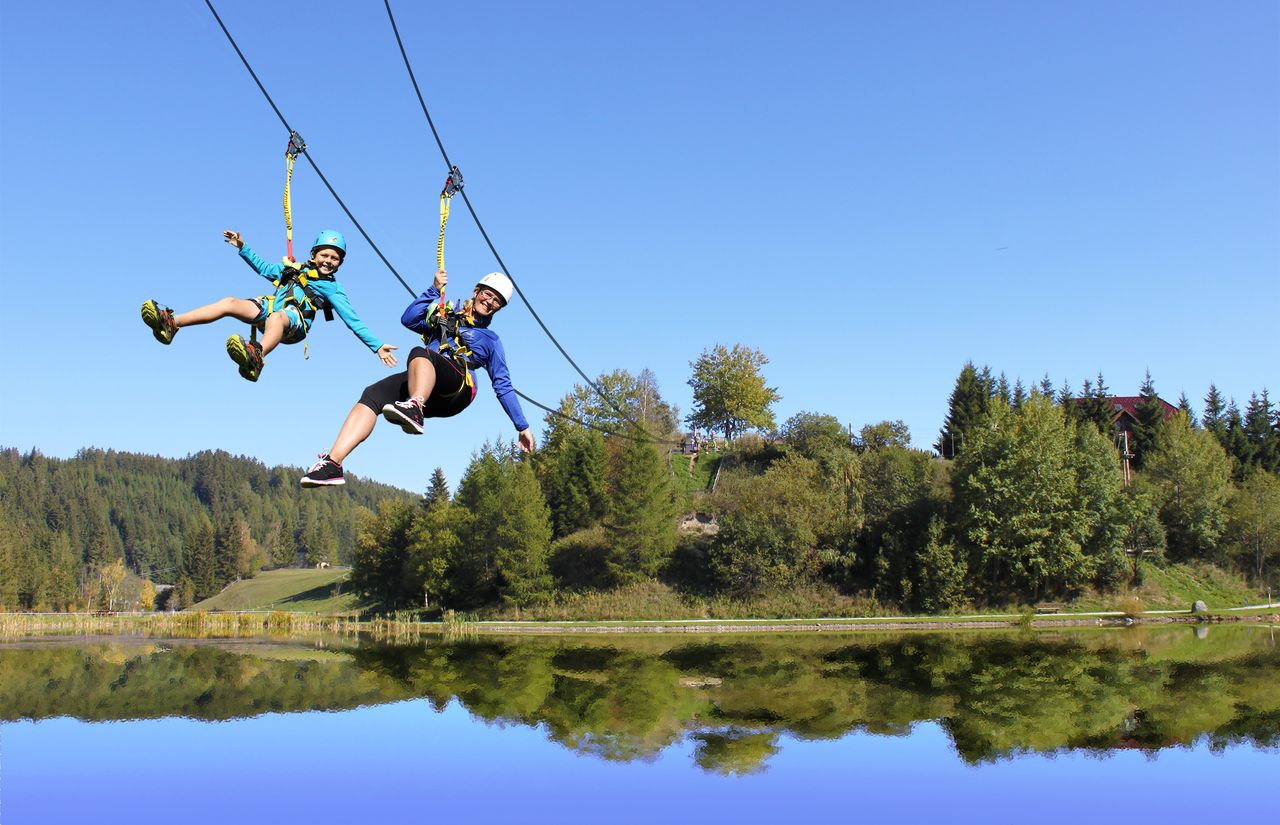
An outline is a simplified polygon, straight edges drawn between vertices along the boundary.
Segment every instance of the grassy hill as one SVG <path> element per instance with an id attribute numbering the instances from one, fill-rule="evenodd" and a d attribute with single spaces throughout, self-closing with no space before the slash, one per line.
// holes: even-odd
<path id="1" fill-rule="evenodd" d="M 328 569 L 280 569 L 261 573 L 251 579 L 240 580 L 230 585 L 217 595 L 196 604 L 190 610 L 194 611 L 273 610 L 296 612 L 340 613 L 360 610 L 362 605 L 357 595 L 346 591 L 344 586 L 351 573 L 350 568 L 332 568 Z"/>

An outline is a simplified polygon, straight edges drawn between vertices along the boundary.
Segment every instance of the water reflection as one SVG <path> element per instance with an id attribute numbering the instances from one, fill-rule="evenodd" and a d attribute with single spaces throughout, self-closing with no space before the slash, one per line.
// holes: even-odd
<path id="1" fill-rule="evenodd" d="M 961 758 L 970 764 L 1070 749 L 1103 754 L 1122 749 L 1155 751 L 1206 741 L 1217 750 L 1242 742 L 1273 749 L 1280 743 L 1280 656 L 1271 628 L 1216 626 L 1208 636 L 1186 627 L 1048 634 L 946 634 L 744 637 L 536 638 L 493 638 L 396 646 L 367 642 L 324 648 L 262 643 L 129 642 L 9 646 L 0 649 L 0 721 L 68 716 L 93 721 L 181 716 L 210 721 L 278 712 L 339 710 L 422 697 L 439 711 L 455 699 L 475 717 L 490 723 L 538 727 L 563 747 L 607 761 L 650 761 L 675 743 L 689 741 L 696 765 L 715 774 L 749 774 L 764 769 L 784 736 L 805 740 L 835 740 L 855 731 L 898 737 L 923 720 L 938 722 Z"/>

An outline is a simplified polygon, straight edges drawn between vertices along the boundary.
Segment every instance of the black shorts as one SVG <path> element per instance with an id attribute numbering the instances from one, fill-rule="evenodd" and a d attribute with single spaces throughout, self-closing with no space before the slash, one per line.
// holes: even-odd
<path id="1" fill-rule="evenodd" d="M 475 390 L 474 381 L 468 387 L 465 374 L 449 359 L 435 351 L 422 347 L 416 347 L 409 353 L 408 361 L 418 358 L 428 358 L 435 370 L 436 380 L 432 395 L 426 400 L 423 411 L 426 418 L 451 417 L 461 412 L 474 400 Z M 358 403 L 363 404 L 380 415 L 384 406 L 399 401 L 404 401 L 409 398 L 408 371 L 389 376 L 366 387 Z"/>

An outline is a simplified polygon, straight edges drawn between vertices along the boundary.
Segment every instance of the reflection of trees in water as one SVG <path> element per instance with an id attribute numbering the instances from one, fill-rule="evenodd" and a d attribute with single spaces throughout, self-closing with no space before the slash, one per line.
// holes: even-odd
<path id="1" fill-rule="evenodd" d="M 1207 740 L 1215 750 L 1246 742 L 1267 748 L 1280 746 L 1280 655 L 1250 628 L 1215 628 L 1212 639 L 1200 640 L 1187 627 L 1119 634 L 1079 633 L 1049 638 L 1022 635 L 790 636 L 693 641 L 671 637 L 626 639 L 495 639 L 396 647 L 370 643 L 327 654 L 259 655 L 209 646 L 0 649 L 0 719 L 71 715 L 86 719 L 141 718 L 168 715 L 221 719 L 265 712 L 346 708 L 423 696 L 438 710 L 455 699 L 477 718 L 492 724 L 543 726 L 551 740 L 581 753 L 616 761 L 648 760 L 687 738 L 700 768 L 730 775 L 762 770 L 784 734 L 801 739 L 835 739 L 856 731 L 903 736 L 919 721 L 936 720 L 948 732 L 959 756 L 970 763 L 1074 748 L 1104 754 L 1120 749 L 1157 750 Z"/>

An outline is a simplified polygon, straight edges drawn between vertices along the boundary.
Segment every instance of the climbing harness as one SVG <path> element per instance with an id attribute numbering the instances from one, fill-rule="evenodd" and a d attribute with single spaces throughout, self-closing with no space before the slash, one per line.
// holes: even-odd
<path id="1" fill-rule="evenodd" d="M 293 256 L 292 246 L 291 178 L 295 161 L 298 154 L 305 151 L 305 144 L 300 135 L 295 131 L 291 131 L 286 151 L 286 177 L 283 198 L 283 204 L 286 227 L 287 253 L 284 263 L 287 266 L 296 262 Z"/>
<path id="2" fill-rule="evenodd" d="M 451 361 L 464 377 L 463 384 L 456 391 L 440 396 L 445 399 L 452 398 L 468 387 L 474 395 L 475 387 L 472 371 L 476 366 L 473 353 L 460 334 L 459 326 L 475 326 L 474 319 L 452 303 L 444 303 L 442 292 L 441 300 L 431 305 L 428 311 L 427 320 L 429 331 L 421 337 L 428 346 L 433 341 L 439 341 L 439 352 Z"/>

